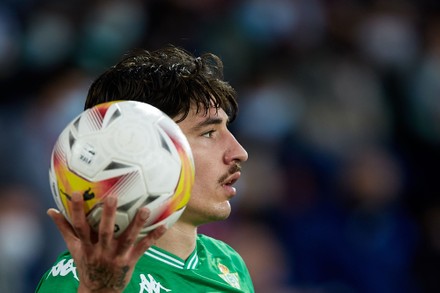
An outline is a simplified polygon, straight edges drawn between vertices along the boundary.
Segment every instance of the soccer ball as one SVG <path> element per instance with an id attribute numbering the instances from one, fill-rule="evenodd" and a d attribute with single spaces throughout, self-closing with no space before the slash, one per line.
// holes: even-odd
<path id="1" fill-rule="evenodd" d="M 117 238 L 128 226 L 140 207 L 147 206 L 151 213 L 138 238 L 145 236 L 152 230 L 163 224 L 168 228 L 175 223 L 183 212 L 189 199 L 194 179 L 194 161 L 188 141 L 178 125 L 169 117 L 157 108 L 145 103 L 133 101 L 118 101 L 100 104 L 83 112 L 70 122 L 61 133 L 53 147 L 49 171 L 49 178 L 53 197 L 57 206 L 70 222 L 72 192 L 79 192 L 84 197 L 84 210 L 89 224 L 96 231 L 98 230 L 104 199 L 111 194 L 117 195 L 118 201 L 114 231 Z"/>

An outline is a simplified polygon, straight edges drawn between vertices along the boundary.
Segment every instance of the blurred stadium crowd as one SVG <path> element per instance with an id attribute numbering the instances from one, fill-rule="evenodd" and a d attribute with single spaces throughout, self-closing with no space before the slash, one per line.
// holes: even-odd
<path id="1" fill-rule="evenodd" d="M 225 78 L 239 91 L 240 115 L 230 127 L 248 151 L 250 159 L 245 165 L 238 195 L 233 202 L 233 213 L 229 221 L 202 226 L 203 232 L 225 240 L 240 252 L 247 262 L 258 292 L 277 293 L 298 292 L 371 293 L 440 292 L 440 171 L 440 5 L 439 1 L 379 0 L 150 0 L 100 1 L 70 0 L 1 0 L 0 5 L 0 134 L 0 292 L 32 292 L 39 278 L 65 247 L 59 234 L 44 212 L 54 205 L 49 188 L 48 171 L 50 154 L 54 141 L 67 123 L 81 112 L 88 87 L 94 78 L 129 49 L 140 47 L 154 49 L 170 43 L 198 54 L 208 51 L 218 54 L 225 63 Z"/>

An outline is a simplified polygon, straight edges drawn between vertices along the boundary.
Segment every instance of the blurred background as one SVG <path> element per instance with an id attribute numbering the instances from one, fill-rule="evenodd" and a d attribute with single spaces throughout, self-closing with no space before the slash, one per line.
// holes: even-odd
<path id="1" fill-rule="evenodd" d="M 65 248 L 61 237 L 44 211 L 54 205 L 48 184 L 48 169 L 51 149 L 58 135 L 68 122 L 81 112 L 88 87 L 97 76 L 129 50 L 138 47 L 155 49 L 171 43 L 197 54 L 212 52 L 223 58 L 226 78 L 239 92 L 240 115 L 230 128 L 248 151 L 250 159 L 245 165 L 230 220 L 201 227 L 201 231 L 230 243 L 245 258 L 255 283 L 256 292 L 280 293 L 295 292 L 375 293 L 440 292 L 440 203 L 439 199 L 440 125 L 440 1 L 376 0 L 181 0 L 167 1 L 1 0 L 0 5 L 0 217 L 0 292 L 33 292 L 38 280 Z"/>

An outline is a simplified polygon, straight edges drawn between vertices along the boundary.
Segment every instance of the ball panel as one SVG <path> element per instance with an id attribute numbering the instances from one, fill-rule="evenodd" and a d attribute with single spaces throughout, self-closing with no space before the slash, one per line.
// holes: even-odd
<path id="1" fill-rule="evenodd" d="M 148 192 L 152 194 L 156 194 L 169 193 L 175 189 L 176 183 L 179 178 L 181 166 L 180 162 L 177 162 L 163 151 L 161 150 L 156 150 L 152 155 L 153 160 L 143 165 L 145 171 L 145 178 L 147 186 Z"/>
<path id="2" fill-rule="evenodd" d="M 111 148 L 112 152 L 115 156 L 120 156 L 127 157 L 127 159 L 132 160 L 148 154 L 148 152 L 158 147 L 158 141 L 157 132 L 152 124 L 147 121 L 139 121 L 136 116 L 131 118 L 128 118 L 122 122 L 114 125 L 114 129 L 108 130 L 107 144 L 108 148 Z"/>

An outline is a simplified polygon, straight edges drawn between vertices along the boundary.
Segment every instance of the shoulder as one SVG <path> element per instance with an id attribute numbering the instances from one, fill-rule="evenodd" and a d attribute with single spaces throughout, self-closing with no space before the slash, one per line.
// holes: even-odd
<path id="1" fill-rule="evenodd" d="M 231 246 L 223 241 L 211 237 L 203 234 L 198 234 L 197 237 L 197 244 L 205 247 L 210 250 L 214 249 L 215 250 L 225 250 L 237 253 Z"/>
<path id="2" fill-rule="evenodd" d="M 44 274 L 39 283 L 37 287 L 36 292 L 75 292 L 79 282 L 74 262 L 69 252 L 65 252 L 60 254 L 52 267 Z"/>
<path id="3" fill-rule="evenodd" d="M 237 288 L 241 287 L 244 291 L 242 292 L 254 292 L 253 286 L 250 274 L 246 265 L 243 259 L 237 251 L 233 249 L 230 245 L 220 240 L 201 234 L 199 234 L 197 238 L 197 246 L 199 257 L 204 265 L 208 267 L 211 272 L 216 272 L 216 274 L 228 283 Z"/>
<path id="4" fill-rule="evenodd" d="M 224 241 L 217 239 L 211 237 L 203 234 L 198 234 L 197 239 L 197 246 L 201 255 L 205 253 L 211 258 L 226 258 L 236 263 L 240 263 L 245 264 L 242 258 L 237 251 Z M 203 251 L 204 253 L 200 252 Z"/>

